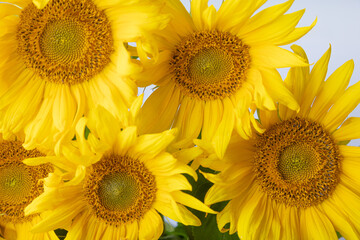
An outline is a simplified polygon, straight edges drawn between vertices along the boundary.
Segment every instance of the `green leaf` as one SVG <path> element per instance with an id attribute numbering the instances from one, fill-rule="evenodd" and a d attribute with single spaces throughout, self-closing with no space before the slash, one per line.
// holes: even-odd
<path id="1" fill-rule="evenodd" d="M 59 238 L 59 240 L 64 240 L 67 234 L 67 230 L 63 229 L 57 229 L 54 231 L 55 233 Z"/>
<path id="2" fill-rule="evenodd" d="M 202 225 L 198 227 L 192 226 L 184 226 L 186 229 L 190 239 L 193 240 L 239 240 L 237 234 L 229 235 L 229 233 L 222 233 L 218 230 L 216 218 L 216 214 L 206 214 L 202 212 L 193 209 L 189 209 L 202 221 Z M 213 184 L 209 181 L 201 174 L 197 171 L 198 176 L 198 180 L 196 183 L 192 178 L 187 178 L 193 187 L 193 192 L 187 192 L 201 201 L 203 201 L 205 196 L 207 192 Z M 227 202 L 223 202 L 212 205 L 211 208 L 217 211 L 220 211 L 226 206 Z M 217 173 L 212 170 L 204 167 L 200 167 L 200 171 L 211 173 Z"/>

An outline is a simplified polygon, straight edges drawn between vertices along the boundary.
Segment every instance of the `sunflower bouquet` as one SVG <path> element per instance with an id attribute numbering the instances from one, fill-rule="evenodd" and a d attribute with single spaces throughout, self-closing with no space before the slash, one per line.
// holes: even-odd
<path id="1" fill-rule="evenodd" d="M 279 239 L 285 240 L 320 239 L 360 239 L 360 148 L 346 145 L 352 140 L 360 138 L 360 118 L 348 116 L 360 102 L 360 82 L 348 87 L 354 67 L 353 60 L 348 61 L 327 77 L 331 46 L 316 63 L 310 63 L 304 49 L 293 44 L 290 51 L 280 47 L 294 42 L 309 32 L 316 25 L 316 20 L 309 26 L 297 27 L 305 10 L 287 13 L 294 0 L 264 8 L 265 0 L 227 0 L 217 9 L 206 0 L 191 0 L 190 12 L 177 0 L 7 0 L 0 5 L 0 239 L 11 240 L 162 240 Z M 138 94 L 138 87 L 154 89 L 148 98 Z M 290 68 L 285 79 L 279 74 L 278 68 Z"/>

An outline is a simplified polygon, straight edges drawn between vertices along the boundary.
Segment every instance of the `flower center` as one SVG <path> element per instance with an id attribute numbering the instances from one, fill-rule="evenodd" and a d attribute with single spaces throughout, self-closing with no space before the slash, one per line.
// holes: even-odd
<path id="1" fill-rule="evenodd" d="M 308 145 L 304 143 L 299 143 L 286 147 L 280 155 L 279 160 L 278 166 L 278 170 L 282 177 L 286 180 L 293 182 L 300 182 L 305 181 L 313 176 L 317 172 L 316 166 L 319 166 L 319 161 L 318 156 L 315 150 Z"/>
<path id="2" fill-rule="evenodd" d="M 183 39 L 176 48 L 170 61 L 170 65 L 175 83 L 181 90 L 184 94 L 197 99 L 204 100 L 208 100 L 221 99 L 225 97 L 230 96 L 239 89 L 246 80 L 246 74 L 251 62 L 249 51 L 249 46 L 245 45 L 238 37 L 227 32 L 222 32 L 215 30 L 210 31 L 205 31 L 197 32 Z"/>
<path id="3" fill-rule="evenodd" d="M 75 84 L 83 82 L 90 79 L 103 70 L 106 65 L 110 62 L 110 56 L 114 50 L 111 27 L 104 11 L 98 9 L 92 1 L 88 0 L 52 0 L 42 9 L 37 9 L 35 5 L 31 3 L 21 13 L 17 32 L 18 48 L 18 52 L 21 56 L 26 66 L 34 71 L 43 79 L 50 82 L 64 84 Z"/>
<path id="4" fill-rule="evenodd" d="M 151 207 L 155 200 L 156 190 L 157 192 L 155 178 L 144 164 L 127 156 L 123 156 L 113 155 L 104 156 L 100 161 L 93 165 L 93 169 L 86 179 L 85 184 L 85 196 L 90 207 L 94 212 L 97 217 L 103 220 L 108 224 L 115 226 L 126 223 L 130 223 L 136 220 L 140 220 Z"/>
<path id="5" fill-rule="evenodd" d="M 138 196 L 139 187 L 136 180 L 131 176 L 124 172 L 116 172 L 105 176 L 99 183 L 99 197 L 102 201 L 103 206 L 111 211 L 124 210 L 131 206 L 134 203 Z"/>
<path id="6" fill-rule="evenodd" d="M 46 177 L 48 173 L 53 171 L 53 168 L 47 164 L 36 166 L 28 166 L 22 163 L 23 159 L 34 157 L 44 156 L 45 155 L 36 150 L 25 150 L 19 141 L 4 141 L 0 143 L 0 217 L 0 221 L 11 222 L 15 223 L 31 221 L 33 215 L 26 217 L 24 215 L 24 208 L 43 192 L 43 184 L 40 180 Z"/>
<path id="7" fill-rule="evenodd" d="M 306 119 L 296 117 L 276 124 L 258 137 L 255 145 L 256 149 L 253 165 L 257 181 L 262 188 L 272 199 L 290 206 L 301 207 L 305 208 L 311 206 L 317 205 L 329 197 L 333 192 L 339 181 L 340 166 L 341 156 L 338 148 L 328 132 L 319 124 Z"/>
<path id="8" fill-rule="evenodd" d="M 86 38 L 86 34 L 84 30 L 80 24 L 74 21 L 68 20 L 59 20 L 57 21 L 48 23 L 45 28 L 43 33 L 40 39 L 40 46 L 41 50 L 45 57 L 48 57 L 50 60 L 65 64 L 70 63 L 79 59 L 82 55 L 85 49 Z"/>

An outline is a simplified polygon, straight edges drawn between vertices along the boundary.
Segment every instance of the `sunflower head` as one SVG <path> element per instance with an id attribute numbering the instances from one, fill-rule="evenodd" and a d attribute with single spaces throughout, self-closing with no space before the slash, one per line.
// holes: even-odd
<path id="1" fill-rule="evenodd" d="M 183 173 L 196 177 L 194 170 L 185 164 L 179 161 L 165 150 L 175 137 L 176 129 L 170 130 L 157 134 L 138 135 L 136 126 L 130 126 L 132 113 L 130 109 L 128 121 L 120 122 L 103 108 L 97 108 L 96 110 L 80 120 L 76 128 L 77 132 L 76 140 L 63 145 L 60 155 L 55 158 L 46 158 L 26 161 L 27 164 L 32 164 L 49 161 L 68 172 L 66 174 L 58 175 L 54 174 L 46 179 L 47 188 L 43 195 L 26 208 L 26 214 L 38 213 L 47 210 L 46 218 L 32 229 L 36 232 L 40 232 L 65 226 L 69 236 L 80 236 L 91 239 L 98 239 L 99 234 L 106 236 L 111 231 L 116 238 L 143 239 L 158 239 L 163 231 L 163 222 L 158 212 L 175 220 L 188 225 L 200 225 L 199 219 L 188 210 L 184 205 L 206 212 L 215 213 L 212 210 L 190 195 L 186 194 L 181 190 L 191 190 L 191 186 Z M 68 197 L 58 198 L 53 195 L 54 191 L 60 194 L 69 193 Z M 87 230 L 80 233 L 75 229 L 80 225 Z M 67 208 L 71 209 L 71 216 L 65 216 Z M 84 133 L 86 126 L 90 132 L 86 137 Z M 62 213 L 61 221 L 52 221 L 58 218 Z"/>
<path id="2" fill-rule="evenodd" d="M 178 137 L 173 144 L 174 148 L 186 148 L 193 145 L 193 140 L 200 136 L 213 144 L 217 155 L 222 159 L 234 129 L 245 139 L 251 137 L 254 127 L 259 128 L 251 112 L 258 108 L 262 109 L 275 110 L 277 101 L 296 111 L 299 106 L 292 93 L 287 89 L 276 68 L 309 65 L 304 58 L 280 47 L 296 40 L 307 33 L 314 26 L 315 22 L 310 26 L 300 28 L 296 27 L 304 12 L 303 10 L 288 14 L 284 13 L 290 8 L 293 1 L 287 1 L 254 14 L 266 1 L 244 1 L 228 0 L 223 2 L 217 11 L 214 6 L 208 6 L 208 0 L 191 0 L 191 14 L 188 13 L 178 0 L 167 2 L 163 11 L 171 13 L 173 17 L 167 27 L 155 33 L 154 42 L 159 52 L 157 60 L 149 63 L 148 58 L 155 54 L 148 54 L 149 48 L 139 45 L 137 49 L 144 68 L 143 72 L 135 76 L 138 85 L 144 87 L 152 84 L 157 85 L 156 89 L 146 101 L 139 115 L 138 124 L 140 133 L 155 133 L 174 127 L 179 129 Z"/>
<path id="3" fill-rule="evenodd" d="M 205 204 L 210 205 L 214 203 L 229 200 L 228 204 L 217 216 L 218 228 L 223 231 L 237 232 L 240 238 L 254 239 L 277 238 L 282 235 L 284 239 L 316 239 L 336 239 L 336 230 L 346 238 L 359 238 L 360 234 L 352 229 L 358 229 L 357 213 L 359 201 L 359 191 L 353 185 L 360 186 L 359 176 L 355 172 L 359 170 L 358 160 L 359 152 L 358 147 L 344 146 L 344 141 L 360 138 L 359 132 L 354 130 L 359 126 L 359 118 L 350 118 L 346 120 L 347 116 L 360 102 L 360 81 L 347 89 L 353 68 L 353 62 L 349 61 L 339 68 L 325 81 L 330 54 L 330 48 L 310 71 L 309 67 L 291 68 L 285 81 L 288 88 L 293 94 L 301 107 L 300 111 L 295 111 L 279 103 L 277 111 L 259 110 L 260 122 L 265 131 L 254 134 L 248 141 L 234 135 L 227 151 L 222 159 L 217 159 L 213 151 L 202 139 L 198 144 L 208 155 L 198 161 L 206 166 L 221 166 L 219 175 L 204 173 L 207 179 L 214 183 L 205 197 Z M 305 52 L 301 47 L 295 45 L 291 48 L 299 55 L 307 59 Z M 230 228 L 226 230 L 225 225 L 230 222 Z M 258 226 L 261 231 L 255 230 L 254 225 Z M 345 225 L 350 227 L 344 231 Z M 311 230 L 304 226 L 312 226 Z"/>
<path id="4" fill-rule="evenodd" d="M 37 197 L 44 192 L 43 180 L 47 175 L 55 170 L 50 164 L 43 164 L 36 166 L 27 166 L 21 161 L 30 158 L 42 157 L 46 155 L 36 149 L 30 150 L 25 150 L 22 146 L 22 142 L 13 138 L 13 140 L 3 140 L 1 137 L 0 144 L 0 228 L 0 235 L 4 236 L 7 239 L 16 239 L 26 235 L 33 237 L 33 233 L 29 233 L 31 225 L 39 221 L 40 217 L 39 214 L 33 214 L 25 217 L 24 209 Z M 40 238 L 50 235 L 50 239 L 55 239 L 55 233 L 46 233 L 38 236 Z"/>

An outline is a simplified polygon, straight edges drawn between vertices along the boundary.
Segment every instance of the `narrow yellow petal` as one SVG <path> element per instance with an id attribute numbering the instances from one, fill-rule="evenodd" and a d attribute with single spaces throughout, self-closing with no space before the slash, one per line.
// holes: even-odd
<path id="1" fill-rule="evenodd" d="M 110 112 L 101 106 L 98 106 L 98 107 L 89 112 L 86 124 L 90 131 L 92 133 L 97 137 L 104 141 L 110 145 L 112 145 L 115 141 L 115 139 L 119 132 L 122 127 L 123 127 Z"/>
<path id="2" fill-rule="evenodd" d="M 144 216 L 140 221 L 139 226 L 139 240 L 158 239 L 161 235 L 163 231 L 163 221 L 159 214 L 156 211 L 151 209 Z"/>
<path id="3" fill-rule="evenodd" d="M 32 1 L 37 8 L 40 9 L 44 8 L 47 4 L 49 1 L 50 0 L 32 0 Z"/>
<path id="4" fill-rule="evenodd" d="M 20 15 L 21 10 L 22 9 L 12 4 L 6 3 L 0 3 L 0 19 L 6 16 L 13 15 Z"/>
<path id="5" fill-rule="evenodd" d="M 163 215 L 170 218 L 175 221 L 180 222 L 186 225 L 189 225 L 200 226 L 201 224 L 200 220 L 194 215 L 185 207 L 180 204 L 176 203 L 172 196 L 168 193 L 162 193 L 161 195 L 159 190 L 156 199 L 158 200 L 154 203 L 153 207 Z"/>
<path id="6" fill-rule="evenodd" d="M 242 26 L 256 10 L 266 2 L 266 0 L 257 0 L 253 1 L 241 0 L 236 1 L 224 1 L 220 7 L 217 15 L 216 24 L 217 28 L 222 29 L 225 31 L 231 31 L 233 27 L 238 29 L 242 27 Z M 233 16 L 230 19 L 229 16 Z M 238 31 L 233 32 L 239 32 Z"/>
<path id="7" fill-rule="evenodd" d="M 173 191 L 175 192 L 171 192 L 171 194 L 177 202 L 194 209 L 204 212 L 209 213 L 216 214 L 217 212 L 206 206 L 206 205 L 196 198 L 192 196 L 181 191 Z"/>
<path id="8" fill-rule="evenodd" d="M 339 98 L 344 92 L 349 83 L 352 73 L 354 69 L 354 64 L 353 60 L 349 60 L 344 64 L 333 72 L 327 80 L 322 86 L 310 110 L 309 114 L 309 118 L 313 119 L 317 121 L 321 121 L 325 117 L 326 113 L 329 109 Z"/>
<path id="9" fill-rule="evenodd" d="M 179 128 L 179 133 L 178 138 L 174 146 L 180 148 L 187 147 L 192 145 L 194 139 L 195 139 L 199 136 L 203 123 L 204 105 L 205 105 L 204 101 L 192 99 L 188 97 L 184 97 L 183 101 L 182 103 L 186 100 L 187 104 L 183 104 L 181 104 L 178 116 L 174 124 L 174 126 Z"/>
<path id="10" fill-rule="evenodd" d="M 56 92 L 54 98 L 53 109 L 52 114 L 54 125 L 54 126 L 62 132 L 69 128 L 73 123 L 74 118 L 76 111 L 76 104 L 68 86 L 59 84 L 56 88 Z M 55 88 L 55 83 L 54 86 Z"/>
<path id="11" fill-rule="evenodd" d="M 297 111 L 299 108 L 299 106 L 297 102 L 294 97 L 293 93 L 288 90 L 285 86 L 278 71 L 269 69 L 265 69 L 261 71 L 263 78 L 263 83 L 268 92 L 272 99 L 273 99 L 283 105 L 286 106 L 290 109 Z M 269 110 L 273 110 L 275 109 L 271 109 Z"/>
<path id="12" fill-rule="evenodd" d="M 193 21 L 197 30 L 202 30 L 204 27 L 204 23 L 202 19 L 202 17 L 203 13 L 208 6 L 208 0 L 192 0 L 191 3 L 191 10 L 190 10 Z"/>
<path id="13" fill-rule="evenodd" d="M 234 111 L 234 107 L 229 98 L 228 99 L 227 97 L 222 100 L 224 105 L 224 111 L 222 119 L 215 133 L 213 141 L 212 141 L 214 146 L 215 152 L 220 159 L 223 158 L 224 155 L 231 137 L 234 128 L 235 116 Z"/>
<path id="14" fill-rule="evenodd" d="M 179 190 L 186 190 L 190 191 L 192 190 L 192 186 L 191 185 L 186 178 L 186 177 L 180 174 L 175 174 L 177 175 L 163 177 L 161 176 L 156 176 L 156 185 L 157 189 L 169 192 L 171 192 Z"/>
<path id="15" fill-rule="evenodd" d="M 358 105 L 360 102 L 360 82 L 357 82 L 357 83 L 349 87 L 342 96 L 339 97 L 339 98 L 334 104 L 324 118 L 323 123 L 330 132 L 334 131 L 347 117 Z"/>
<path id="16" fill-rule="evenodd" d="M 357 229 L 348 219 L 346 215 L 340 210 L 338 209 L 342 209 L 342 206 L 335 205 L 330 201 L 324 201 L 321 205 L 324 210 L 332 223 L 337 230 L 346 239 L 360 239 L 360 232 L 359 232 L 354 229 Z"/>
<path id="17" fill-rule="evenodd" d="M 150 134 L 142 135 L 138 137 L 136 143 L 130 148 L 128 152 L 132 157 L 137 158 L 142 157 L 146 157 L 146 159 L 151 159 L 153 158 L 161 152 L 165 150 L 168 145 L 174 140 L 177 129 L 172 129 L 156 134 Z"/>
<path id="18" fill-rule="evenodd" d="M 281 39 L 291 33 L 295 28 L 298 23 L 305 12 L 305 10 L 301 10 L 290 14 L 283 15 L 279 17 L 274 21 L 266 25 L 246 34 L 241 36 L 244 42 L 250 45 L 255 44 L 266 43 L 270 43 L 272 44 L 279 39 Z"/>
<path id="19" fill-rule="evenodd" d="M 206 101 L 204 105 L 204 121 L 202 129 L 202 139 L 211 140 L 213 137 L 220 123 L 222 118 L 221 117 L 223 114 L 223 105 L 220 100 L 216 99 L 217 100 Z"/>
<path id="20" fill-rule="evenodd" d="M 214 29 L 215 22 L 216 20 L 216 9 L 212 4 L 211 6 L 205 9 L 202 15 L 204 25 L 206 26 L 203 26 L 209 30 Z"/>
<path id="21" fill-rule="evenodd" d="M 336 240 L 338 239 L 334 228 L 328 217 L 321 212 L 315 207 L 308 207 L 310 208 L 303 209 L 301 212 L 301 232 L 306 235 L 305 236 L 306 239 L 323 239 Z"/>
<path id="22" fill-rule="evenodd" d="M 266 88 L 265 90 L 264 84 L 263 77 L 267 77 L 265 72 L 261 72 L 257 69 L 253 68 L 254 69 L 249 69 L 248 76 L 249 83 L 253 85 L 254 91 L 253 95 L 255 104 L 259 109 L 264 109 L 275 110 L 276 108 L 273 100 L 270 96 L 267 90 Z"/>
<path id="23" fill-rule="evenodd" d="M 296 28 L 290 33 L 282 38 L 280 38 L 273 42 L 276 45 L 286 45 L 291 43 L 294 42 L 302 37 L 306 34 L 315 26 L 317 22 L 317 17 L 312 24 L 310 26 L 306 27 L 302 27 Z"/>
<path id="24" fill-rule="evenodd" d="M 304 59 L 293 53 L 285 49 L 276 46 L 268 45 L 258 45 L 260 46 L 255 46 L 250 49 L 250 52 L 252 59 L 254 65 L 265 68 L 278 68 L 287 67 L 306 66 L 308 65 Z"/>
<path id="25" fill-rule="evenodd" d="M 116 138 L 114 143 L 113 148 L 114 153 L 115 153 L 119 155 L 125 155 L 128 150 L 131 146 L 135 144 L 137 136 L 137 129 L 135 126 L 132 126 L 128 127 L 119 132 Z"/>
<path id="26" fill-rule="evenodd" d="M 305 114 L 309 111 L 312 104 L 319 90 L 321 85 L 324 81 L 327 73 L 329 60 L 330 60 L 331 50 L 331 45 L 329 48 L 324 54 L 316 63 L 312 69 L 308 81 L 306 82 L 306 86 L 304 90 L 300 107 L 300 112 Z"/>
<path id="27" fill-rule="evenodd" d="M 80 201 L 79 202 L 70 204 L 63 205 L 60 209 L 60 207 L 54 210 L 53 209 L 52 215 L 50 215 L 46 218 L 41 221 L 34 226 L 31 231 L 35 233 L 50 231 L 59 228 L 64 228 L 69 225 L 69 224 L 73 219 L 76 216 L 85 208 L 84 204 Z"/>
<path id="28" fill-rule="evenodd" d="M 180 101 L 180 90 L 176 89 L 175 84 L 172 83 L 165 86 L 161 86 L 153 92 L 150 96 L 145 102 L 143 106 L 140 110 L 138 116 L 137 124 L 139 127 L 139 134 L 150 133 L 154 133 L 163 131 L 169 129 L 172 125 L 175 115 L 178 110 L 179 105 Z"/>
<path id="29" fill-rule="evenodd" d="M 360 156 L 360 147 L 351 146 L 343 145 L 338 145 L 339 148 L 341 153 L 344 157 L 353 158 L 359 158 Z"/>
<path id="30" fill-rule="evenodd" d="M 265 9 L 261 11 L 251 18 L 249 22 L 242 28 L 240 30 L 240 34 L 242 35 L 252 31 L 275 20 L 282 15 L 290 8 L 294 1 L 295 0 L 290 0 L 285 2 Z"/>

